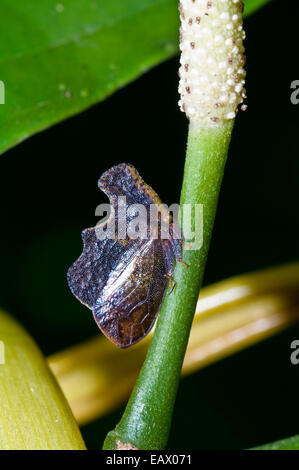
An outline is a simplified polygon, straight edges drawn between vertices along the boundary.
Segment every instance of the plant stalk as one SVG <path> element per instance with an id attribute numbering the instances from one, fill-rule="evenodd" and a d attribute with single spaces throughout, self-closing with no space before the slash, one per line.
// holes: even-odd
<path id="1" fill-rule="evenodd" d="M 174 272 L 176 286 L 173 292 L 168 291 L 164 299 L 155 331 L 147 356 L 121 421 L 108 435 L 104 444 L 104 449 L 162 449 L 166 446 L 170 429 L 173 409 L 182 367 L 199 292 L 202 282 L 211 238 L 221 184 L 233 125 L 232 120 L 217 126 L 203 126 L 190 122 L 187 152 L 180 205 L 189 204 L 194 208 L 196 204 L 203 204 L 203 244 L 199 250 L 188 250 L 188 246 L 183 247 L 183 261 L 188 264 L 188 268 L 178 262 Z M 194 211 L 192 213 L 192 227 L 195 227 Z"/>

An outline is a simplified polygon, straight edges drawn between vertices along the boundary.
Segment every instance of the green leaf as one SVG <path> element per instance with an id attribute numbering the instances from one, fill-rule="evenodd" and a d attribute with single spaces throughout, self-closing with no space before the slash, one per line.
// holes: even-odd
<path id="1" fill-rule="evenodd" d="M 258 447 L 252 450 L 299 450 L 299 435 L 298 435 L 278 441 Z"/>
<path id="2" fill-rule="evenodd" d="M 0 16 L 2 20 L 0 31 L 0 43 L 2 47 L 0 54 L 1 80 L 5 85 L 5 105 L 0 106 L 0 154 L 33 134 L 85 109 L 108 96 L 143 73 L 151 67 L 176 54 L 178 47 L 178 21 L 177 0 L 83 0 L 45 0 L 41 1 L 29 0 L 22 2 L 15 0 L 2 0 L 0 4 Z M 251 13 L 270 0 L 247 0 L 245 13 Z"/>
<path id="3" fill-rule="evenodd" d="M 273 0 L 243 0 L 243 1 L 245 5 L 245 9 L 244 11 L 245 15 L 248 15 L 253 13 L 260 8 L 271 1 Z"/>

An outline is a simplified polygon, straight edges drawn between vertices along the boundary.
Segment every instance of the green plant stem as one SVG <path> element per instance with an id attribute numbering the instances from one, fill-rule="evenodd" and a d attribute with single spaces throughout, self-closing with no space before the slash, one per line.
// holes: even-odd
<path id="1" fill-rule="evenodd" d="M 204 223 L 203 228 L 203 244 L 201 249 L 192 251 L 184 247 L 183 252 L 183 260 L 190 266 L 186 268 L 181 263 L 177 263 L 174 274 L 176 287 L 172 293 L 168 291 L 163 302 L 153 339 L 143 366 L 123 416 L 116 428 L 108 434 L 104 444 L 104 449 L 119 449 L 133 446 L 139 449 L 163 449 L 166 445 L 171 424 L 172 416 L 181 370 L 200 288 L 204 273 L 217 206 L 218 200 L 233 124 L 229 122 L 220 126 L 202 127 L 195 123 L 190 123 L 187 153 L 180 204 L 192 204 L 203 204 Z"/>

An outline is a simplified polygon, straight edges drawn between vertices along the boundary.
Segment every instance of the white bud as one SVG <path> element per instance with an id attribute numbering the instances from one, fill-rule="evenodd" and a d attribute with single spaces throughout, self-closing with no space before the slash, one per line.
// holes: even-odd
<path id="1" fill-rule="evenodd" d="M 212 125 L 218 125 L 224 120 L 234 119 L 238 107 L 243 101 L 245 96 L 244 83 L 245 71 L 242 66 L 245 62 L 243 42 L 245 35 L 242 24 L 242 14 L 243 4 L 241 0 L 181 0 L 180 7 L 182 27 L 181 32 L 181 61 L 182 67 L 180 71 L 180 89 L 182 93 L 180 104 L 181 108 L 191 120 L 203 121 Z"/>

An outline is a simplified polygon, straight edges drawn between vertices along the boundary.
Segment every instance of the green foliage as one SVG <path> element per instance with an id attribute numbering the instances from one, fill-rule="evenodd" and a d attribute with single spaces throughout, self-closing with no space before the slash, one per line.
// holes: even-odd
<path id="1" fill-rule="evenodd" d="M 243 0 L 244 4 L 245 4 L 245 8 L 244 12 L 248 15 L 254 12 L 263 6 L 271 1 L 272 0 Z"/>
<path id="2" fill-rule="evenodd" d="M 40 2 L 29 0 L 22 2 L 15 0 L 2 0 L 0 6 L 0 15 L 3 20 L 0 32 L 1 55 L 0 59 L 1 73 L 0 79 L 5 83 L 6 93 L 6 104 L 0 107 L 0 153 L 17 144 L 31 135 L 83 110 L 111 94 L 116 90 L 133 80 L 151 67 L 175 54 L 178 49 L 178 23 L 177 0 L 83 0 L 44 0 Z M 251 13 L 270 0 L 246 0 L 246 12 Z"/>
<path id="3" fill-rule="evenodd" d="M 104 98 L 135 78 L 150 67 L 174 54 L 177 49 L 177 39 L 178 21 L 174 0 L 84 0 L 42 1 L 29 0 L 25 2 L 2 0 L 0 8 L 0 15 L 4 20 L 1 28 L 0 43 L 6 47 L 1 53 L 1 80 L 6 84 L 6 103 L 0 110 L 1 116 L 0 152 L 16 144 L 30 135 L 82 110 Z"/>
<path id="4" fill-rule="evenodd" d="M 0 42 L 3 46 L 0 58 L 2 79 L 6 87 L 6 105 L 0 107 L 1 126 L 0 135 L 0 154 L 31 135 L 85 109 L 103 99 L 134 79 L 151 67 L 175 54 L 177 50 L 177 33 L 178 23 L 177 0 L 84 0 L 66 0 L 59 3 L 51 0 L 18 2 L 14 0 L 2 0 L 0 10 L 3 23 L 0 32 Z M 10 397 L 14 398 L 14 407 L 2 409 L 3 415 L 7 421 L 2 438 L 3 448 L 23 447 L 17 441 L 25 439 L 27 448 L 45 448 L 42 438 L 48 439 L 49 448 L 57 448 L 57 441 L 60 448 L 84 448 L 83 443 L 67 406 L 36 347 L 24 335 L 24 349 L 22 344 L 24 332 L 16 332 L 22 338 L 18 344 L 19 352 L 23 356 L 21 364 L 11 363 L 2 373 L 9 371 L 11 380 L 18 380 L 24 373 L 37 392 L 37 401 L 31 401 L 28 390 L 24 386 L 14 387 L 6 393 L 3 401 Z M 159 362 L 162 356 L 156 356 L 161 372 L 168 375 L 167 366 L 172 365 L 176 370 L 171 377 L 168 390 L 172 395 L 166 403 L 168 415 L 157 436 L 159 443 L 154 443 L 153 447 L 165 445 L 177 385 L 181 354 L 186 337 L 181 337 L 180 351 L 176 353 L 178 342 L 167 336 L 170 327 L 166 320 L 157 328 L 162 338 L 166 335 L 170 349 L 163 357 L 163 364 Z M 38 427 L 48 409 L 41 406 L 39 398 L 44 387 L 48 388 L 49 396 L 63 418 L 60 425 L 49 418 L 49 435 L 38 437 L 39 441 L 35 441 L 34 426 Z M 149 420 L 159 416 L 162 401 L 159 396 L 159 383 L 155 383 L 151 403 L 144 392 L 139 397 L 147 399 L 153 413 Z M 264 446 L 259 449 L 298 449 L 298 436 Z M 271 0 L 245 0 L 245 14 L 252 13 Z M 135 423 L 134 407 L 139 406 L 137 392 L 132 405 L 127 414 L 128 422 Z M 20 428 L 12 426 L 11 416 L 18 411 L 16 404 L 25 399 L 15 422 L 20 424 Z M 179 305 L 178 296 L 182 297 L 182 306 L 185 299 L 179 292 L 168 299 L 169 304 Z M 189 306 L 181 326 L 187 329 L 191 310 Z M 149 367 L 144 373 L 144 383 L 151 377 L 153 368 Z M 10 327 L 10 320 L 2 313 L 1 327 L 6 324 Z M 43 371 L 40 376 L 30 375 L 33 363 L 35 370 Z M 13 343 L 11 356 L 14 361 L 19 360 Z M 180 276 L 191 274 L 180 267 Z M 28 426 L 30 432 L 23 435 L 21 431 Z M 170 360 L 171 353 L 177 354 L 174 361 Z M 138 439 L 143 440 L 142 429 Z M 10 348 L 10 338 L 8 334 L 7 339 Z M 157 347 L 158 339 L 152 346 Z M 68 433 L 65 438 L 65 425 Z M 203 185 L 202 190 L 209 190 Z M 149 361 L 154 359 L 153 353 Z M 128 427 L 121 430 L 127 432 Z"/>

